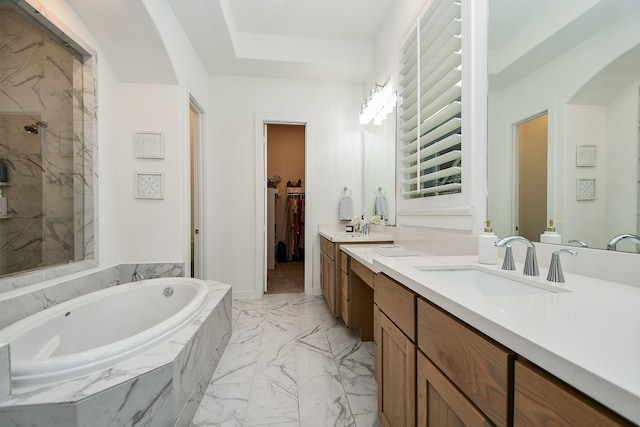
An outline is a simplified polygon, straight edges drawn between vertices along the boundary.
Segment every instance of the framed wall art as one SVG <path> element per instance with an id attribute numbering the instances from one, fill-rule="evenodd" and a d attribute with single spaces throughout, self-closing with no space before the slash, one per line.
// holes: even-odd
<path id="1" fill-rule="evenodd" d="M 135 174 L 135 197 L 141 199 L 164 199 L 164 177 L 163 173 L 146 172 L 142 173 L 139 172 Z"/>
<path id="2" fill-rule="evenodd" d="M 162 159 L 165 157 L 164 148 L 164 136 L 162 132 L 143 131 L 139 131 L 135 133 L 134 141 L 135 145 L 135 154 L 136 158 L 147 159 Z"/>

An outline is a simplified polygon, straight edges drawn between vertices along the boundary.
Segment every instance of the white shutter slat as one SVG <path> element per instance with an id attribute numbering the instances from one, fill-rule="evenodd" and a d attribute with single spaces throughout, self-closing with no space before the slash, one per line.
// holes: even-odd
<path id="1" fill-rule="evenodd" d="M 420 154 L 421 159 L 431 156 L 439 152 L 442 152 L 455 147 L 461 143 L 461 135 L 457 133 L 448 136 L 433 144 L 428 147 L 421 149 Z"/>
<path id="2" fill-rule="evenodd" d="M 440 156 L 435 157 L 430 160 L 420 163 L 420 169 L 421 173 L 426 170 L 449 162 L 455 162 L 461 159 L 461 151 L 455 150 L 446 153 Z M 453 173 L 444 176 L 458 175 L 460 173 Z M 446 168 L 447 171 L 454 168 Z M 421 177 L 425 177 L 429 175 L 426 174 Z"/>

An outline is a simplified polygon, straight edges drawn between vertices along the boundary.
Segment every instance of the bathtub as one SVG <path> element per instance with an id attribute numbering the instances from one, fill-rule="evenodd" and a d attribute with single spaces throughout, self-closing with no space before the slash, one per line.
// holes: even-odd
<path id="1" fill-rule="evenodd" d="M 0 342 L 8 342 L 10 346 L 11 368 L 11 382 L 13 388 L 29 387 L 68 380 L 116 365 L 166 341 L 199 316 L 207 299 L 209 289 L 206 282 L 197 279 L 181 278 L 159 278 L 124 284 L 88 294 L 57 305 L 21 320 L 0 331 Z"/>

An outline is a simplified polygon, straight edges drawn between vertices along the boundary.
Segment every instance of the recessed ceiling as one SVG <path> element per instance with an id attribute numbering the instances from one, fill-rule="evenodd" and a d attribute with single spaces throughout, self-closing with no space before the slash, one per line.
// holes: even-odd
<path id="1" fill-rule="evenodd" d="M 363 81 L 371 71 L 373 60 L 373 44 L 394 0 L 270 0 L 168 0 L 209 73 L 276 77 Z"/>
<path id="2" fill-rule="evenodd" d="M 373 64 L 373 45 L 394 0 L 166 0 L 208 72 L 214 74 L 349 81 L 363 82 L 371 72 Z M 141 83 L 175 83 L 177 79 L 162 39 L 142 0 L 112 0 L 104 1 L 66 0 L 89 28 L 122 82 Z"/>

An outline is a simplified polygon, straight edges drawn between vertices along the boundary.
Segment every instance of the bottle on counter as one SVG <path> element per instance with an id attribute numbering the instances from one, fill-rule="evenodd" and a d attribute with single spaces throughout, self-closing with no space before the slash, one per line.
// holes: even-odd
<path id="1" fill-rule="evenodd" d="M 546 230 L 540 237 L 540 242 L 543 243 L 561 244 L 562 240 L 561 235 L 557 233 L 554 225 L 554 221 L 555 220 L 551 219 L 548 226 Z"/>

